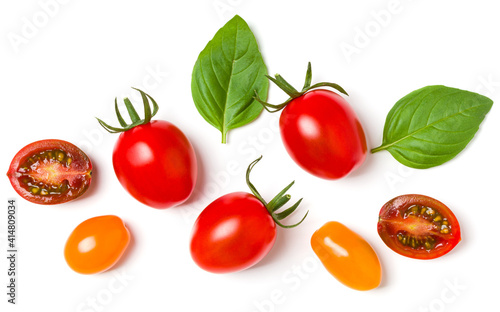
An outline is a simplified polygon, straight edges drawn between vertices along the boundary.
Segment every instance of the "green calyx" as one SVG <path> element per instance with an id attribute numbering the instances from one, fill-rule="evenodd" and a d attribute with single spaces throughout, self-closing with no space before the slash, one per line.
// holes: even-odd
<path id="1" fill-rule="evenodd" d="M 264 200 L 253 184 L 250 181 L 250 173 L 253 168 L 262 158 L 261 156 L 251 163 L 248 167 L 246 174 L 246 182 L 254 196 L 261 201 L 268 211 L 272 217 L 276 224 L 283 228 L 292 228 L 297 226 L 302 223 L 308 214 L 308 210 L 302 219 L 298 223 L 291 225 L 283 225 L 280 221 L 284 219 L 293 213 L 297 208 L 301 202 L 302 198 L 297 201 L 294 205 L 280 212 L 277 212 L 290 200 L 291 196 L 289 194 L 285 194 L 291 187 L 294 183 L 294 180 L 279 193 L 268 203 Z"/>
<path id="2" fill-rule="evenodd" d="M 140 119 L 139 115 L 128 98 L 124 98 L 124 102 L 130 118 L 132 122 L 131 124 L 127 124 L 121 115 L 119 111 L 117 102 L 117 98 L 115 98 L 115 111 L 119 122 L 122 128 L 113 127 L 104 122 L 100 119 L 96 118 L 101 125 L 110 133 L 115 133 L 124 132 L 133 128 L 136 126 L 146 124 L 150 122 L 152 117 L 157 113 L 159 107 L 156 102 L 151 96 L 140 90 L 136 88 L 131 88 L 140 92 L 143 102 L 145 115 L 144 119 Z M 149 100 L 153 103 L 153 111 L 151 111 Z"/>
<path id="3" fill-rule="evenodd" d="M 330 87 L 346 95 L 348 95 L 346 91 L 336 83 L 322 82 L 311 85 L 312 75 L 311 64 L 309 61 L 306 75 L 305 82 L 303 87 L 301 91 L 297 90 L 292 86 L 280 75 L 276 74 L 274 78 L 266 74 L 266 77 L 273 82 L 286 93 L 291 97 L 283 103 L 278 105 L 274 105 L 261 100 L 257 92 L 255 92 L 254 99 L 263 105 L 264 108 L 269 112 L 273 113 L 279 111 L 289 104 L 292 100 L 297 98 L 303 95 L 307 92 L 313 89 L 321 87 Z"/>

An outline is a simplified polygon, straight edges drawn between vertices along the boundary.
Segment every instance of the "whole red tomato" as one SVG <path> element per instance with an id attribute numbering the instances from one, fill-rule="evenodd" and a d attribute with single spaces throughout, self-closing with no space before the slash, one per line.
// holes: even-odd
<path id="1" fill-rule="evenodd" d="M 299 92 L 290 85 L 279 75 L 274 78 L 268 77 L 287 93 L 291 98 L 281 105 L 272 105 L 258 99 L 268 111 L 275 112 L 283 109 L 280 118 L 280 132 L 286 150 L 296 163 L 311 174 L 324 179 L 337 179 L 342 178 L 361 165 L 366 158 L 367 148 L 365 136 L 362 126 L 354 111 L 346 100 L 338 94 L 329 90 L 321 89 L 312 90 L 324 86 L 331 87 L 345 94 L 344 90 L 336 84 L 330 83 L 319 83 L 311 86 L 311 66 L 309 62 L 304 88 Z"/>
<path id="2" fill-rule="evenodd" d="M 146 118 L 140 121 L 133 107 L 128 99 L 124 99 L 132 121 L 132 125 L 127 125 L 116 108 L 118 118 L 123 128 L 112 127 L 97 119 L 109 132 L 121 132 L 113 150 L 113 165 L 117 178 L 125 189 L 137 200 L 149 206 L 162 209 L 178 205 L 188 199 L 195 186 L 197 174 L 197 164 L 194 149 L 182 131 L 172 124 L 166 121 L 150 121 L 151 117 L 157 112 L 158 107 L 155 101 L 148 95 L 139 90 L 143 98 Z M 154 108 L 151 114 L 148 99 L 153 102 Z"/>
<path id="3" fill-rule="evenodd" d="M 271 249 L 276 239 L 277 230 L 275 222 L 264 205 L 253 195 L 242 191 L 225 195 L 217 199 L 204 209 L 198 218 L 193 228 L 193 233 L 190 246 L 192 257 L 196 264 L 206 271 L 217 273 L 225 273 L 243 270 L 260 261 Z"/>
<path id="4" fill-rule="evenodd" d="M 294 227 L 301 223 L 305 217 L 296 224 L 288 226 L 283 225 L 280 221 L 295 211 L 301 200 L 289 208 L 281 212 L 276 212 L 290 199 L 290 195 L 285 195 L 286 191 L 292 186 L 293 181 L 273 199 L 268 203 L 264 200 L 249 180 L 249 175 L 252 168 L 261 158 L 259 158 L 250 164 L 247 171 L 247 183 L 253 194 L 242 192 L 230 193 L 215 200 L 202 211 L 195 223 L 193 228 L 190 247 L 192 258 L 198 266 L 207 271 L 214 273 L 228 273 L 243 270 L 252 266 L 260 261 L 271 249 L 276 239 L 277 232 L 276 225 L 287 228 Z"/>

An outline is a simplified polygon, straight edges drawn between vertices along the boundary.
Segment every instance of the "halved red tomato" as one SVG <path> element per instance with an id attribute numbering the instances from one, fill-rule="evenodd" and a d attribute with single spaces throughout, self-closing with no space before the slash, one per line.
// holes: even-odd
<path id="1" fill-rule="evenodd" d="M 50 139 L 37 141 L 30 144 L 21 149 L 14 157 L 11 163 L 7 174 L 13 187 L 18 194 L 25 199 L 31 202 L 39 204 L 57 204 L 66 202 L 81 196 L 88 188 L 91 182 L 92 164 L 90 160 L 84 152 L 71 143 L 62 140 Z"/>
<path id="2" fill-rule="evenodd" d="M 451 251 L 461 241 L 461 235 L 460 226 L 457 219 L 451 210 L 445 205 L 436 199 L 422 195 L 410 194 L 396 197 L 385 204 L 380 211 L 378 225 L 378 233 L 386 245 L 394 251 L 404 256 L 419 259 L 433 259 L 441 256 Z"/>

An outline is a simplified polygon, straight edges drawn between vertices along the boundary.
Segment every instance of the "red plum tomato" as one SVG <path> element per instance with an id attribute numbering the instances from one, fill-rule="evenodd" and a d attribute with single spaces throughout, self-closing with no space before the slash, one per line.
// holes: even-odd
<path id="1" fill-rule="evenodd" d="M 189 197 L 195 186 L 197 174 L 197 164 L 194 149 L 184 134 L 174 125 L 166 121 L 156 120 L 137 126 L 120 134 L 113 151 L 113 165 L 117 178 L 125 189 L 135 198 L 142 203 L 155 208 L 167 208 L 181 204 Z"/>
<path id="2" fill-rule="evenodd" d="M 354 111 L 344 98 L 338 94 L 329 90 L 317 89 L 308 92 L 293 100 L 284 108 L 280 118 L 280 128 L 282 140 L 287 151 L 293 160 L 304 169 L 315 176 L 325 179 L 338 179 L 347 175 L 362 164 L 366 157 L 367 149 L 364 131 Z"/>
<path id="3" fill-rule="evenodd" d="M 262 202 L 253 195 L 245 192 L 238 192 L 225 195 L 215 200 L 202 211 L 195 223 L 192 234 L 190 249 L 193 260 L 200 268 L 213 273 L 226 273 L 239 271 L 251 267 L 262 259 L 271 249 L 274 244 L 277 233 L 275 222 Z"/>

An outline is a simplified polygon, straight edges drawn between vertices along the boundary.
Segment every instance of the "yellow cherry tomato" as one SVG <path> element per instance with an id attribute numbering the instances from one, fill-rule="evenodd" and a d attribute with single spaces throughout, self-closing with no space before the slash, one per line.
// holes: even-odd
<path id="1" fill-rule="evenodd" d="M 120 258 L 128 246 L 130 239 L 130 234 L 123 222 L 119 217 L 112 215 L 100 216 L 89 219 L 83 222 L 76 227 L 70 235 L 67 241 L 64 252 L 65 258 L 70 268 L 78 273 L 85 274 L 93 274 L 105 271 L 112 267 Z"/>
<path id="2" fill-rule="evenodd" d="M 314 251 L 328 271 L 339 281 L 343 284 L 355 290 L 369 290 L 378 287 L 381 281 L 381 266 L 377 255 L 371 246 L 360 236 L 339 222 L 332 221 L 325 224 L 312 235 L 311 241 L 311 245 Z"/>

